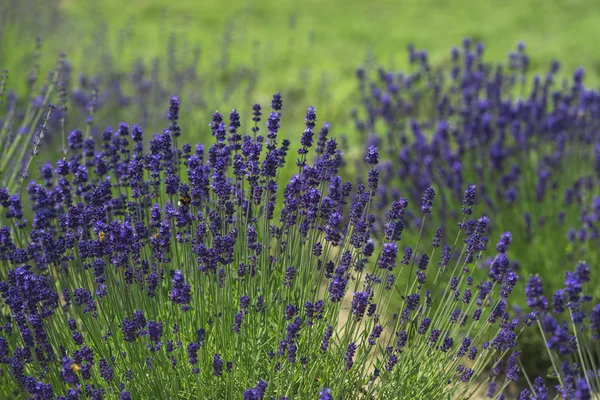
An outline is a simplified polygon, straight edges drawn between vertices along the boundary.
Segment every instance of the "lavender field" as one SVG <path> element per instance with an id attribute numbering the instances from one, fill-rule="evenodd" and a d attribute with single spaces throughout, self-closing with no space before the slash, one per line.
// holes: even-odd
<path id="1" fill-rule="evenodd" d="M 0 0 L 0 399 L 497 399 L 600 399 L 600 115 L 599 65 L 594 38 L 600 31 L 600 8 L 592 1 L 460 2 L 256 2 L 100 2 Z"/>

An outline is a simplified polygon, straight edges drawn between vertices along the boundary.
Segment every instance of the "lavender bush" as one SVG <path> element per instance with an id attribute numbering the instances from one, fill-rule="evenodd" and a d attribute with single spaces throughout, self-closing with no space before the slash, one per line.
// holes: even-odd
<path id="1" fill-rule="evenodd" d="M 376 202 L 380 210 L 401 194 L 415 202 L 427 187 L 434 186 L 440 198 L 439 221 L 424 228 L 432 232 L 437 226 L 448 226 L 455 223 L 465 182 L 475 182 L 480 192 L 479 212 L 494 216 L 491 229 L 498 233 L 511 230 L 515 237 L 514 254 L 527 275 L 539 272 L 546 274 L 545 281 L 553 290 L 559 287 L 564 264 L 584 257 L 594 266 L 599 260 L 597 249 L 600 233 L 600 138 L 598 134 L 600 93 L 583 85 L 584 69 L 578 69 L 570 80 L 559 81 L 559 62 L 552 62 L 545 77 L 529 73 L 530 61 L 522 43 L 510 54 L 506 65 L 496 65 L 484 60 L 484 45 L 465 38 L 461 49 L 452 49 L 449 60 L 439 67 L 431 66 L 426 52 L 409 47 L 411 70 L 407 73 L 379 70 L 375 77 L 362 69 L 357 70 L 362 107 L 354 113 L 355 122 L 367 145 L 376 145 L 387 150 L 382 154 L 381 181 Z M 407 219 L 419 227 L 420 219 L 416 216 Z"/>
<path id="2" fill-rule="evenodd" d="M 537 275 L 530 278 L 526 286 L 527 303 L 535 317 L 541 335 L 545 341 L 548 354 L 552 364 L 551 375 L 555 383 L 556 391 L 560 397 L 570 399 L 590 399 L 600 391 L 599 369 L 597 360 L 600 353 L 598 346 L 600 323 L 600 304 L 595 304 L 597 297 L 588 295 L 593 271 L 586 262 L 579 262 L 574 269 L 566 272 L 564 276 L 564 287 L 555 291 L 549 299 L 545 296 L 541 278 Z M 529 381 L 531 388 L 529 394 L 537 392 L 542 379 L 538 377 L 533 384 Z M 549 398 L 541 396 L 534 398 Z"/>
<path id="3" fill-rule="evenodd" d="M 97 140 L 92 135 L 93 117 L 85 128 L 65 134 L 65 156 L 43 163 L 43 139 L 64 98 L 59 93 L 57 106 L 44 105 L 34 112 L 27 134 L 36 138 L 30 157 L 10 157 L 13 168 L 4 171 L 3 180 L 11 184 L 0 190 L 0 202 L 4 209 L 0 231 L 0 283 L 2 326 L 0 333 L 0 367 L 3 396 L 41 399 L 112 398 L 278 398 L 448 398 L 472 396 L 486 380 L 490 367 L 496 381 L 510 383 L 518 378 L 516 340 L 523 326 L 508 313 L 507 299 L 518 281 L 506 253 L 512 237 L 503 233 L 489 270 L 477 268 L 487 250 L 488 217 L 472 218 L 476 189 L 469 185 L 464 196 L 460 229 L 447 244 L 439 231 L 431 241 L 421 234 L 411 248 L 400 244 L 409 201 L 399 197 L 389 206 L 382 240 L 371 240 L 378 180 L 378 150 L 372 147 L 366 159 L 370 166 L 367 185 L 354 185 L 338 176 L 342 156 L 326 122 L 317 133 L 316 111 L 309 107 L 295 162 L 297 173 L 280 191 L 279 172 L 289 163 L 291 142 L 280 137 L 282 97 L 274 94 L 268 117 L 257 103 L 253 106 L 251 131 L 244 135 L 239 114 L 233 109 L 227 121 L 221 113 L 214 113 L 209 128 L 215 142 L 208 148 L 181 142 L 180 99 L 172 96 L 167 113 L 168 127 L 148 140 L 139 125 L 123 123 L 104 129 Z M 415 208 L 425 222 L 436 209 L 436 192 L 427 187 Z M 9 145 L 16 139 L 11 130 L 6 130 Z M 503 377 L 499 376 L 504 358 L 507 365 Z"/>

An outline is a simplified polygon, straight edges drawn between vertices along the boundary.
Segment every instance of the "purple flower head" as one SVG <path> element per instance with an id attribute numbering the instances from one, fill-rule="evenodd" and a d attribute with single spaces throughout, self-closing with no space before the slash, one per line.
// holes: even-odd
<path id="1" fill-rule="evenodd" d="M 473 207 L 475 203 L 475 199 L 476 187 L 475 185 L 469 185 L 466 190 L 464 195 L 463 202 L 462 213 L 465 215 L 472 215 L 473 212 L 472 207 Z"/>
<path id="2" fill-rule="evenodd" d="M 298 308 L 292 304 L 288 304 L 285 308 L 285 318 L 286 320 L 290 320 L 295 316 L 298 311 Z"/>
<path id="3" fill-rule="evenodd" d="M 181 270 L 176 270 L 173 276 L 173 284 L 172 289 L 169 294 L 169 297 L 174 303 L 182 305 L 182 309 L 184 309 L 184 306 L 189 304 L 190 300 L 191 288 L 189 284 L 185 283 L 185 279 Z"/>
<path id="4" fill-rule="evenodd" d="M 428 254 L 423 254 L 419 260 L 418 265 L 417 264 L 418 269 L 423 271 L 426 270 L 429 262 L 429 257 L 426 255 Z"/>
<path id="5" fill-rule="evenodd" d="M 271 108 L 276 111 L 280 111 L 282 108 L 282 97 L 280 93 L 278 92 L 273 95 L 273 96 L 271 104 Z"/>
<path id="6" fill-rule="evenodd" d="M 593 337 L 597 340 L 600 339 L 600 304 L 596 304 L 590 313 L 589 317 L 590 321 L 590 329 L 595 332 Z"/>
<path id="7" fill-rule="evenodd" d="M 236 313 L 234 316 L 233 324 L 233 328 L 232 329 L 234 333 L 240 333 L 242 323 L 243 319 L 243 314 L 241 313 Z"/>
<path id="8" fill-rule="evenodd" d="M 223 361 L 218 353 L 215 353 L 213 359 L 213 375 L 216 376 L 220 376 L 222 375 Z"/>
<path id="9" fill-rule="evenodd" d="M 62 362 L 61 375 L 64 381 L 69 384 L 74 385 L 78 383 L 79 379 L 75 371 L 75 364 L 73 360 L 67 357 L 63 357 Z"/>
<path id="10" fill-rule="evenodd" d="M 372 165 L 377 165 L 379 162 L 379 154 L 376 146 L 370 146 L 368 149 L 365 159 L 366 163 Z"/>
<path id="11" fill-rule="evenodd" d="M 352 314 L 356 316 L 357 320 L 360 320 L 364 314 L 368 304 L 370 293 L 367 291 L 358 292 L 354 293 L 352 303 L 351 310 Z"/>
<path id="12" fill-rule="evenodd" d="M 283 281 L 284 286 L 291 287 L 296 274 L 296 269 L 292 266 L 291 266 L 286 269 L 284 277 L 284 283 Z"/>
<path id="13" fill-rule="evenodd" d="M 426 214 L 430 214 L 432 208 L 435 195 L 435 191 L 432 187 L 428 187 L 425 191 L 421 199 L 421 212 L 426 215 Z"/>
<path id="14" fill-rule="evenodd" d="M 403 256 L 403 258 L 401 262 L 404 265 L 408 265 L 412 259 L 413 251 L 411 247 L 407 247 L 404 251 Z"/>
<path id="15" fill-rule="evenodd" d="M 473 369 L 470 368 L 468 369 L 462 373 L 461 377 L 461 381 L 464 383 L 468 382 L 472 377 L 474 373 Z"/>
<path id="16" fill-rule="evenodd" d="M 383 331 L 383 327 L 380 325 L 376 325 L 373 329 L 373 330 L 369 336 L 369 337 L 368 341 L 369 345 L 373 346 L 376 344 L 376 340 L 379 338 Z"/>
<path id="17" fill-rule="evenodd" d="M 334 327 L 330 326 L 325 330 L 321 343 L 321 350 L 322 352 L 326 352 L 328 348 L 329 344 L 329 341 L 333 333 L 333 328 Z"/>
<path id="18" fill-rule="evenodd" d="M 564 312 L 566 303 L 565 298 L 565 291 L 562 289 L 558 289 L 554 294 L 552 297 L 552 301 L 553 311 L 558 314 Z"/>
<path id="19" fill-rule="evenodd" d="M 438 264 L 443 270 L 447 266 L 450 260 L 451 252 L 451 248 L 449 245 L 445 245 L 442 250 L 439 263 Z"/>
<path id="20" fill-rule="evenodd" d="M 148 335 L 151 341 L 155 342 L 156 343 L 160 341 L 162 336 L 163 330 L 163 323 L 161 323 L 154 321 L 149 321 L 148 324 Z"/>
<path id="21" fill-rule="evenodd" d="M 430 333 L 428 340 L 429 344 L 435 344 L 439 338 L 440 334 L 441 334 L 440 330 L 436 329 L 433 329 Z"/>
<path id="22" fill-rule="evenodd" d="M 320 391 L 319 392 L 319 400 L 333 400 L 333 396 L 332 396 L 329 388 L 324 388 Z"/>
<path id="23" fill-rule="evenodd" d="M 446 337 L 445 337 L 441 346 L 440 345 L 440 350 L 443 352 L 447 352 L 453 346 L 454 342 L 452 338 L 448 336 Z"/>
<path id="24" fill-rule="evenodd" d="M 437 248 L 439 247 L 440 243 L 443 233 L 443 228 L 439 227 L 436 230 L 432 243 L 432 247 Z"/>
<path id="25" fill-rule="evenodd" d="M 420 296 L 417 292 L 408 296 L 407 295 L 406 304 L 407 309 L 412 311 L 416 310 L 419 305 L 420 301 Z"/>
<path id="26" fill-rule="evenodd" d="M 245 295 L 244 295 L 240 297 L 239 301 L 240 309 L 242 310 L 246 310 L 246 312 L 248 308 L 251 300 L 249 296 Z"/>
<path id="27" fill-rule="evenodd" d="M 178 96 L 172 96 L 169 103 L 170 103 L 169 108 L 167 114 L 167 119 L 171 120 L 172 121 L 177 121 L 179 117 L 179 113 L 180 101 Z"/>
<path id="28" fill-rule="evenodd" d="M 512 353 L 508 358 L 506 364 L 506 376 L 508 380 L 515 382 L 517 381 L 520 373 L 520 369 L 517 362 L 517 358 L 521 353 L 517 351 Z"/>
<path id="29" fill-rule="evenodd" d="M 385 269 L 390 271 L 395 268 L 395 262 L 397 254 L 397 246 L 395 242 L 384 243 L 378 263 L 378 268 Z"/>
<path id="30" fill-rule="evenodd" d="M 421 334 L 425 334 L 427 331 L 431 323 L 431 319 L 429 318 L 424 318 L 421 322 L 421 323 L 418 329 L 418 333 Z"/>
<path id="31" fill-rule="evenodd" d="M 502 234 L 500 239 L 496 247 L 497 252 L 501 253 L 505 253 L 508 249 L 508 248 L 512 241 L 512 235 L 510 232 L 506 232 Z"/>
<path id="32" fill-rule="evenodd" d="M 347 348 L 346 350 L 345 357 L 345 366 L 346 370 L 348 370 L 352 368 L 354 362 L 353 359 L 354 355 L 356 351 L 357 347 L 355 343 L 350 343 Z"/>
<path id="33" fill-rule="evenodd" d="M 112 382 L 113 376 L 113 369 L 110 365 L 106 359 L 100 359 L 99 362 L 100 375 L 105 381 L 109 383 Z"/>
<path id="34" fill-rule="evenodd" d="M 188 345 L 187 349 L 188 357 L 190 364 L 193 365 L 197 364 L 198 360 L 198 351 L 200 346 L 196 343 L 191 341 Z"/>
<path id="35" fill-rule="evenodd" d="M 570 302 L 578 302 L 580 295 L 582 291 L 582 281 L 578 273 L 570 270 L 565 273 L 564 285 L 565 285 L 564 293 L 565 292 Z"/>
<path id="36" fill-rule="evenodd" d="M 543 296 L 543 291 L 542 282 L 540 277 L 536 275 L 531 277 L 528 281 L 525 288 L 525 292 L 528 306 L 533 309 L 540 311 L 545 311 L 548 305 L 547 299 Z"/>
<path id="37" fill-rule="evenodd" d="M 579 378 L 576 383 L 575 391 L 574 396 L 575 394 L 575 399 L 580 400 L 591 400 L 591 394 L 589 386 L 585 378 Z"/>
<path id="38" fill-rule="evenodd" d="M 533 383 L 532 387 L 535 395 L 536 400 L 548 400 L 548 389 L 544 383 L 544 379 L 540 377 L 536 377 L 536 378 Z"/>

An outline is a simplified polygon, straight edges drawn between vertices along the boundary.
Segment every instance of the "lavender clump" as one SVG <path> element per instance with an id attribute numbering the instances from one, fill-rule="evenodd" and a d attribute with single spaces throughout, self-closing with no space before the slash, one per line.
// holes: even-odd
<path id="1" fill-rule="evenodd" d="M 423 224 L 436 216 L 434 183 L 429 181 L 413 211 L 406 199 L 396 196 L 385 214 L 388 221 L 381 225 L 376 214 L 386 167 L 376 146 L 370 147 L 365 158 L 371 167 L 363 184 L 344 181 L 341 171 L 344 160 L 329 124 L 322 125 L 315 145 L 316 110 L 309 107 L 299 144 L 285 140 L 282 95 L 275 94 L 264 120 L 261 106 L 253 105 L 251 135 L 244 135 L 243 113 L 233 110 L 227 117 L 216 111 L 207 129 L 212 145 L 179 143 L 186 137 L 184 97 L 165 97 L 168 108 L 164 130 L 148 138 L 145 122 L 98 129 L 94 118 L 68 136 L 64 157 L 40 166 L 39 179 L 26 182 L 23 196 L 11 187 L 0 190 L 0 205 L 6 210 L 0 233 L 1 277 L 0 292 L 4 305 L 0 345 L 0 363 L 6 367 L 5 382 L 13 393 L 35 398 L 53 390 L 57 396 L 138 398 L 148 396 L 160 398 L 165 388 L 177 388 L 182 396 L 213 397 L 216 392 L 249 399 L 350 397 L 365 391 L 382 398 L 408 397 L 416 390 L 451 398 L 458 393 L 458 383 L 475 381 L 474 370 L 465 367 L 460 376 L 421 383 L 406 367 L 411 359 L 425 366 L 452 364 L 457 356 L 475 358 L 484 345 L 479 339 L 462 339 L 466 333 L 485 327 L 482 336 L 511 338 L 504 296 L 510 296 L 517 274 L 503 261 L 488 270 L 482 268 L 485 230 L 481 224 L 464 221 L 464 228 L 454 232 L 450 223 L 437 230 L 429 250 L 420 236 L 398 261 L 398 242 L 410 239 L 409 228 L 420 210 Z M 444 235 L 480 235 L 464 244 L 477 253 L 468 264 L 480 285 L 464 282 L 462 261 Z M 514 343 L 508 339 L 485 348 L 489 359 Z M 487 312 L 494 309 L 494 318 L 467 318 L 475 303 Z M 90 118 L 102 99 L 83 95 Z M 580 293 L 571 282 L 565 295 L 570 303 Z M 296 173 L 285 183 L 284 167 L 291 165 Z M 587 270 L 580 267 L 574 279 L 587 280 Z M 474 196 L 468 195 L 463 206 L 474 210 Z M 296 146 L 299 160 L 285 160 Z M 452 281 L 445 269 L 453 268 L 458 279 Z M 414 59 L 427 60 L 422 52 Z M 441 304 L 453 304 L 447 311 Z"/>

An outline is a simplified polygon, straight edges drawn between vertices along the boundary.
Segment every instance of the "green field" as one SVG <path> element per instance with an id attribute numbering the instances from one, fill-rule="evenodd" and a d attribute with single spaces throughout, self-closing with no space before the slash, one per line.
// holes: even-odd
<path id="1" fill-rule="evenodd" d="M 166 55 L 170 34 L 176 33 L 180 56 L 189 55 L 195 45 L 201 48 L 200 67 L 204 70 L 220 69 L 225 39 L 230 41 L 229 65 L 243 65 L 258 69 L 261 77 L 254 97 L 265 102 L 274 91 L 295 90 L 293 100 L 317 108 L 319 115 L 344 128 L 355 89 L 354 70 L 369 60 L 375 64 L 402 70 L 407 67 L 406 46 L 412 42 L 418 49 L 428 49 L 433 65 L 449 58 L 449 49 L 466 36 L 485 42 L 487 59 L 501 61 L 520 39 L 526 43 L 533 70 L 543 72 L 551 59 L 561 59 L 564 74 L 570 74 L 578 65 L 585 65 L 589 82 L 597 82 L 600 75 L 600 58 L 595 51 L 600 20 L 600 6 L 595 0 L 533 0 L 475 1 L 471 0 L 425 1 L 301 1 L 193 1 L 135 0 L 127 2 L 108 0 L 97 2 L 58 0 L 59 21 L 45 26 L 43 32 L 45 65 L 50 66 L 58 51 L 64 51 L 78 70 L 93 74 L 102 68 L 102 55 L 109 50 L 117 67 L 126 68 L 139 57 L 147 60 Z M 20 18 L 11 18 L 0 42 L 0 65 L 10 69 L 27 68 L 33 43 L 32 35 L 22 34 L 42 25 L 35 22 L 15 23 Z M 48 3 L 38 2 L 40 15 L 48 15 Z M 11 12 L 26 13 L 30 9 Z M 228 104 L 241 108 L 246 105 Z"/>

